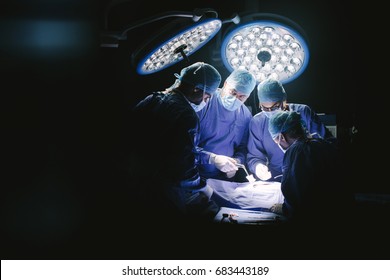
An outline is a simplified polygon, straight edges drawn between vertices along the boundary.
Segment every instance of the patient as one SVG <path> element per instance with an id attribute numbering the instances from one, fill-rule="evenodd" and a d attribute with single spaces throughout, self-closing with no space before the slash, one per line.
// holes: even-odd
<path id="1" fill-rule="evenodd" d="M 341 174 L 341 170 L 347 170 L 342 165 L 340 153 L 335 145 L 322 139 L 315 139 L 306 134 L 304 126 L 299 113 L 292 111 L 280 111 L 270 118 L 269 131 L 274 141 L 285 154 L 283 161 L 281 188 L 284 196 L 284 202 L 281 204 L 275 204 L 270 210 L 279 214 L 284 214 L 290 223 L 303 225 L 304 223 L 311 226 L 318 225 L 329 225 L 328 222 L 343 224 L 345 220 L 349 219 L 347 213 L 352 210 L 353 204 L 353 199 L 352 192 L 349 191 L 345 180 L 346 174 Z"/>

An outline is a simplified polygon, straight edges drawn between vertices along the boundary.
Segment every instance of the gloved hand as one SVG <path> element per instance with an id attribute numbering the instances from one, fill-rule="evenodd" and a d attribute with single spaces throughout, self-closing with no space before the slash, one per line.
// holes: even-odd
<path id="1" fill-rule="evenodd" d="M 212 154 L 210 157 L 209 163 L 213 164 L 221 171 L 226 173 L 230 173 L 238 170 L 238 167 L 236 165 L 236 160 L 235 160 L 232 158 L 225 156 Z"/>
<path id="2" fill-rule="evenodd" d="M 237 171 L 230 171 L 232 172 L 227 172 L 226 175 L 228 179 L 229 177 L 229 179 L 235 176 L 236 172 Z"/>
<path id="3" fill-rule="evenodd" d="M 275 203 L 272 207 L 271 205 L 270 211 L 277 214 L 282 215 L 283 215 L 283 211 L 282 208 L 283 204 L 276 203 L 276 205 Z"/>
<path id="4" fill-rule="evenodd" d="M 256 165 L 255 169 L 255 173 L 258 178 L 262 180 L 267 180 L 271 178 L 272 177 L 271 173 L 266 165 L 260 163 Z"/>

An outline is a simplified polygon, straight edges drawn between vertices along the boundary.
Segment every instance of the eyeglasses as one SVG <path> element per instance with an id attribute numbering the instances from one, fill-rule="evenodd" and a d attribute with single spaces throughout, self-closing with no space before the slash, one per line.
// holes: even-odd
<path id="1" fill-rule="evenodd" d="M 284 104 L 280 102 L 276 102 L 275 104 L 270 107 L 266 107 L 260 104 L 260 109 L 263 111 L 268 111 L 266 112 L 274 111 L 278 109 L 281 109 L 282 108 L 282 104 Z"/>

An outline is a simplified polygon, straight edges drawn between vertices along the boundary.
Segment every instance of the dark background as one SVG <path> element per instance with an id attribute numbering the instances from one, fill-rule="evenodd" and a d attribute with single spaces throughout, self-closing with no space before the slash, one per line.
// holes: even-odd
<path id="1" fill-rule="evenodd" d="M 195 258 L 195 253 L 201 253 L 201 258 L 246 258 L 247 251 L 241 251 L 240 242 L 253 241 L 253 250 L 261 252 L 258 258 L 270 259 L 289 258 L 358 258 L 367 259 L 380 257 L 386 216 L 382 207 L 370 207 L 368 212 L 361 210 L 362 220 L 356 230 L 341 235 L 335 227 L 331 238 L 317 235 L 315 245 L 305 246 L 305 237 L 296 242 L 279 231 L 267 228 L 194 228 L 189 225 L 165 225 L 162 221 L 170 219 L 160 212 L 141 224 L 137 222 L 142 215 L 130 207 L 132 188 L 139 188 L 126 181 L 121 155 L 126 146 L 127 124 L 126 113 L 129 108 L 152 91 L 164 89 L 172 84 L 176 73 L 187 64 L 183 61 L 153 75 L 139 76 L 131 62 L 131 54 L 161 26 L 170 20 L 153 23 L 128 32 L 128 40 L 120 42 L 119 48 L 100 48 L 100 35 L 104 27 L 104 13 L 109 1 L 35 1 L 8 2 L 1 10 L 0 70 L 2 89 L 2 126 L 4 173 L 1 200 L 2 259 L 96 259 Z M 316 112 L 336 115 L 340 142 L 349 159 L 346 171 L 351 172 L 350 183 L 356 193 L 388 194 L 390 190 L 384 185 L 382 168 L 372 160 L 374 138 L 370 137 L 369 128 L 378 124 L 370 109 L 382 108 L 383 97 L 377 98 L 378 91 L 372 87 L 369 63 L 377 52 L 370 40 L 375 25 L 361 20 L 373 16 L 369 5 L 335 1 L 246 1 L 230 0 L 170 1 L 116 1 L 107 16 L 108 30 L 116 31 L 133 22 L 167 11 L 191 11 L 197 8 L 211 8 L 217 11 L 220 19 L 230 18 L 234 13 L 259 12 L 280 14 L 296 22 L 306 33 L 310 49 L 310 61 L 304 73 L 297 79 L 285 85 L 289 102 L 309 104 Z M 204 61 L 213 64 L 226 79 L 228 72 L 220 62 L 214 60 L 210 53 L 217 51 L 216 37 L 190 57 L 191 62 Z M 352 127 L 359 132 L 352 135 Z"/>

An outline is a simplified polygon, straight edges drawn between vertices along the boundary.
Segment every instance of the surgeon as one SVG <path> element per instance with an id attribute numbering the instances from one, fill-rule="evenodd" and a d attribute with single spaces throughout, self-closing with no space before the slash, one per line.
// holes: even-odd
<path id="1" fill-rule="evenodd" d="M 247 181 L 246 174 L 242 168 L 240 173 L 237 164 L 246 164 L 248 133 L 249 123 L 252 117 L 252 114 L 244 103 L 248 98 L 256 85 L 256 80 L 252 73 L 245 70 L 234 70 L 226 79 L 222 88 L 219 88 L 211 98 L 206 107 L 198 113 L 200 121 L 200 135 L 199 146 L 202 150 L 199 168 L 200 174 L 204 179 L 211 178 L 232 181 Z"/>
<path id="2" fill-rule="evenodd" d="M 283 176 L 281 182 L 281 189 L 284 196 L 284 203 L 275 205 L 271 207 L 271 211 L 285 215 L 289 222 L 315 224 L 321 224 L 329 226 L 326 222 L 330 222 L 333 224 L 352 218 L 346 213 L 353 209 L 353 200 L 352 193 L 345 179 L 347 175 L 344 173 L 346 169 L 342 165 L 342 157 L 334 144 L 322 138 L 314 138 L 308 134 L 300 114 L 294 111 L 279 111 L 270 117 L 268 130 L 270 135 L 274 142 L 284 154 L 283 165 Z"/>
<path id="3" fill-rule="evenodd" d="M 281 111 L 291 111 L 299 113 L 303 121 L 305 129 L 314 138 L 320 138 L 332 140 L 334 142 L 334 137 L 322 122 L 318 116 L 309 106 L 302 104 L 287 103 L 287 94 L 281 83 L 277 80 L 269 78 L 258 84 L 257 91 L 261 111 L 252 118 L 249 127 L 248 151 L 247 162 L 250 172 L 254 173 L 258 179 L 265 181 L 269 180 L 276 181 L 280 181 L 282 174 L 282 164 L 284 153 L 273 140 L 268 130 L 269 118 L 274 114 Z"/>
<path id="4" fill-rule="evenodd" d="M 201 217 L 209 218 L 214 216 L 217 210 L 210 199 L 211 193 L 204 180 L 200 178 L 198 167 L 198 159 L 197 150 L 199 130 L 199 121 L 197 112 L 203 108 L 208 98 L 214 94 L 221 82 L 221 76 L 215 67 L 203 62 L 196 62 L 182 69 L 179 74 L 175 74 L 176 79 L 172 86 L 162 91 L 155 91 L 148 95 L 133 108 L 131 119 L 133 125 L 130 143 L 132 150 L 130 158 L 130 167 L 131 177 L 137 181 L 132 183 L 139 194 L 134 200 L 137 204 L 145 202 L 154 214 L 160 213 L 166 217 L 171 217 L 173 212 L 181 216 Z"/>

